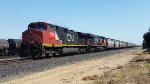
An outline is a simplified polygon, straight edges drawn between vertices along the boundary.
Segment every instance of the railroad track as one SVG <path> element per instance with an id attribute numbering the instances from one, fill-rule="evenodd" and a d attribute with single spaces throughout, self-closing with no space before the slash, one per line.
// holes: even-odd
<path id="1" fill-rule="evenodd" d="M 29 58 L 12 58 L 14 59 L 9 58 L 11 59 L 6 59 L 0 60 L 0 65 L 5 65 L 12 64 L 13 62 L 13 64 L 17 63 L 21 63 L 31 61 L 31 59 Z"/>
<path id="2" fill-rule="evenodd" d="M 77 54 L 76 56 L 76 54 L 72 56 L 70 55 L 66 55 L 57 57 L 53 57 L 48 59 L 44 58 L 46 59 L 37 60 L 27 59 L 21 60 L 21 59 L 16 62 L 10 62 L 5 64 L 5 63 L 2 65 L 0 65 L 0 84 L 3 84 L 4 81 L 11 80 L 14 78 L 18 77 L 19 78 L 24 76 L 25 75 L 29 75 L 31 73 L 39 72 L 55 68 L 56 67 L 63 66 L 65 65 L 78 63 L 86 60 L 88 61 L 89 60 L 101 59 L 103 57 L 111 56 L 117 54 L 121 53 L 125 53 L 131 50 L 135 50 L 137 48 L 133 48 L 129 49 L 129 48 L 127 49 L 113 50 L 101 52 L 92 53 L 82 54 Z M 10 64 L 11 63 L 13 64 Z"/>

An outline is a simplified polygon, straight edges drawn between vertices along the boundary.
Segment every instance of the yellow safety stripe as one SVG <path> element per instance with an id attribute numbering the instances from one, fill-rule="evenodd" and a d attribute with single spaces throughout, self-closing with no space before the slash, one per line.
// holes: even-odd
<path id="1" fill-rule="evenodd" d="M 53 47 L 51 46 L 57 47 L 70 46 L 87 46 L 87 45 L 75 44 L 43 44 L 43 46 L 48 47 Z"/>
<path id="2" fill-rule="evenodd" d="M 69 46 L 67 47 L 72 46 L 87 46 L 89 45 L 76 44 L 42 44 L 43 46 L 48 47 L 52 47 L 52 46 L 56 47 L 60 47 Z M 90 45 L 93 46 L 103 46 L 101 45 Z"/>

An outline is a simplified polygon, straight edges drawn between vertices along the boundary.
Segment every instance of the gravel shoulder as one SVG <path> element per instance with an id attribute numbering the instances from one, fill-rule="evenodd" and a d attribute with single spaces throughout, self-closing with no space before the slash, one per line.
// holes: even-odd
<path id="1" fill-rule="evenodd" d="M 84 78 L 91 76 L 93 76 L 101 73 L 102 75 L 104 72 L 104 71 L 115 68 L 119 65 L 124 65 L 128 63 L 132 58 L 136 56 L 136 55 L 132 54 L 135 53 L 139 51 L 139 49 L 122 49 L 120 50 L 115 50 L 102 52 L 85 54 L 73 56 L 69 56 L 69 58 L 65 57 L 61 57 L 61 61 L 63 59 L 65 60 L 61 63 L 60 62 L 60 58 L 57 58 L 58 62 L 57 60 L 56 63 L 59 63 L 56 68 L 56 66 L 47 67 L 44 69 L 40 67 L 40 69 L 37 70 L 38 72 L 39 73 L 25 74 L 19 78 L 15 78 L 15 79 L 3 82 L 3 84 L 67 84 L 65 83 L 74 84 L 86 84 L 90 83 L 90 84 L 94 81 L 92 80 L 85 81 Z M 43 59 L 43 60 L 39 60 L 41 61 L 45 64 L 44 60 L 48 60 L 50 61 L 50 59 Z M 32 70 L 29 69 L 28 71 L 32 72 Z M 35 64 L 38 65 L 39 67 L 39 64 Z M 35 70 L 34 71 L 35 72 L 36 70 Z M 41 69 L 41 72 L 40 70 Z"/>

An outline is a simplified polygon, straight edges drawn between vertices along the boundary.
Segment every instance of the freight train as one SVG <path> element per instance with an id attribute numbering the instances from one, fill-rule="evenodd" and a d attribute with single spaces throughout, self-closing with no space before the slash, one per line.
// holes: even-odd
<path id="1" fill-rule="evenodd" d="M 61 55 L 66 52 L 71 52 L 71 50 L 80 53 L 85 53 L 99 51 L 109 49 L 117 49 L 122 48 L 133 47 L 136 45 L 131 43 L 130 43 L 113 39 L 107 38 L 103 36 L 96 35 L 88 33 L 79 32 L 63 27 L 45 22 L 33 22 L 28 25 L 28 29 L 22 33 L 22 43 L 20 47 L 19 54 L 22 57 L 31 57 L 34 59 L 45 56 L 53 56 L 57 54 Z"/>
<path id="2" fill-rule="evenodd" d="M 15 55 L 19 54 L 19 49 L 21 42 L 21 40 L 19 39 L 11 39 L 5 40 L 7 39 L 0 39 L 0 55 Z"/>

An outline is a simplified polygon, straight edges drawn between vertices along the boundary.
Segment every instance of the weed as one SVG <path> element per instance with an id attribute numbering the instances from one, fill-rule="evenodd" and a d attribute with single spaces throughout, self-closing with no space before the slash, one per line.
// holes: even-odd
<path id="1" fill-rule="evenodd" d="M 147 55 L 140 54 L 136 57 L 132 59 L 136 61 L 133 61 L 131 62 L 125 66 L 118 65 L 116 69 L 116 70 L 112 71 L 105 71 L 103 72 L 103 76 L 101 76 L 97 81 L 96 79 L 95 84 L 149 84 L 150 82 L 150 63 L 147 62 L 147 61 L 149 58 L 149 56 Z M 117 69 L 122 69 L 120 70 Z"/>

